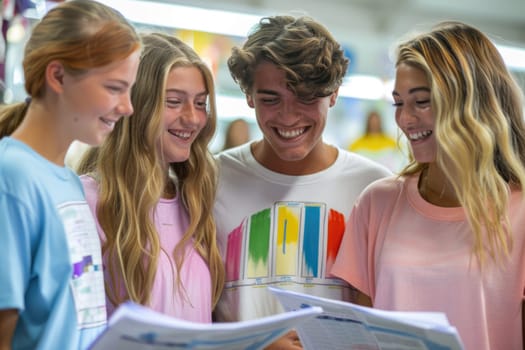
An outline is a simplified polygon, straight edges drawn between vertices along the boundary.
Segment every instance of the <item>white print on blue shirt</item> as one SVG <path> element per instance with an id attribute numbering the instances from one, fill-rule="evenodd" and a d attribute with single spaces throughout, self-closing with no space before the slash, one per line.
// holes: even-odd
<path id="1" fill-rule="evenodd" d="M 70 258 L 72 263 L 72 274 L 70 283 L 74 298 L 77 314 L 77 318 L 79 329 L 99 326 L 106 323 L 106 308 L 100 243 L 94 219 L 87 202 L 68 202 L 58 207 L 58 211 L 62 219 L 68 241 Z"/>

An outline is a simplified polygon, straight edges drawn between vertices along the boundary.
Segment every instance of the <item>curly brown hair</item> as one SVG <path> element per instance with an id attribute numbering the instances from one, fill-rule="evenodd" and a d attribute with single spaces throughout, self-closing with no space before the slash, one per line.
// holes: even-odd
<path id="1" fill-rule="evenodd" d="M 349 63 L 349 59 L 345 57 L 342 47 L 325 27 L 310 17 L 275 16 L 262 18 L 248 37 L 242 48 L 234 47 L 228 62 L 228 66 L 233 78 L 244 93 L 249 94 L 253 85 L 254 72 L 259 63 L 268 60 L 286 73 L 287 87 L 297 95 L 304 98 L 326 97 L 333 93 L 341 85 Z"/>

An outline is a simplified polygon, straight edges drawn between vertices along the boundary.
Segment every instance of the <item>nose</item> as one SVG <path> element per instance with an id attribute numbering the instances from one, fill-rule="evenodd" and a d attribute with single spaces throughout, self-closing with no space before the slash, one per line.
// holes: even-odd
<path id="1" fill-rule="evenodd" d="M 196 124 L 199 122 L 198 113 L 197 109 L 193 103 L 189 101 L 185 101 L 183 104 L 182 109 L 182 116 L 184 120 L 188 123 L 191 123 Z"/>
<path id="2" fill-rule="evenodd" d="M 298 102 L 294 101 L 285 100 L 282 104 L 281 113 L 281 119 L 283 119 L 296 120 L 301 114 L 301 113 Z"/>
<path id="3" fill-rule="evenodd" d="M 118 113 L 123 116 L 126 117 L 130 116 L 133 112 L 134 111 L 133 106 L 131 100 L 130 94 L 124 94 L 122 97 L 120 102 L 118 106 Z"/>
<path id="4" fill-rule="evenodd" d="M 399 127 L 400 126 L 408 126 L 417 120 L 417 116 L 414 114 L 412 110 L 408 108 L 408 106 L 403 105 L 396 108 L 396 121 Z"/>

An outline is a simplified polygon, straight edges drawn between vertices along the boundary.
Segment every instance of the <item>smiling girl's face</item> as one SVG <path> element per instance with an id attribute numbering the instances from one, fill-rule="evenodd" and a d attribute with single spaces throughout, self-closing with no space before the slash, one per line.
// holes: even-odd
<path id="1" fill-rule="evenodd" d="M 207 111 L 207 101 L 208 93 L 202 72 L 196 67 L 177 67 L 172 69 L 168 76 L 166 91 L 166 97 L 164 113 L 164 129 L 162 135 L 162 147 L 164 160 L 169 163 L 180 162 L 186 161 L 190 157 L 191 146 L 201 131 L 206 125 L 208 116 Z"/>
<path id="2" fill-rule="evenodd" d="M 431 106 L 431 93 L 429 83 L 424 71 L 418 68 L 402 63 L 397 66 L 395 82 L 393 93 L 396 123 L 406 136 L 410 143 L 413 155 L 415 159 L 418 163 L 430 163 L 435 161 L 437 148 L 437 143 L 434 131 L 435 121 Z"/>

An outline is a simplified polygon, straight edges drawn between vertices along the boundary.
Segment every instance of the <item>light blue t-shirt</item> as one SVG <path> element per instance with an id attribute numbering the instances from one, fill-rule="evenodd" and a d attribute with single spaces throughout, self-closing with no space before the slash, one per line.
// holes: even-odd
<path id="1" fill-rule="evenodd" d="M 4 137 L 0 142 L 0 246 L 2 250 L 0 257 L 0 309 L 18 309 L 19 317 L 13 339 L 13 349 L 86 349 L 106 326 L 106 312 L 100 244 L 94 220 L 85 199 L 81 184 L 76 174 L 68 167 L 60 167 L 48 161 L 25 144 L 9 137 Z"/>

